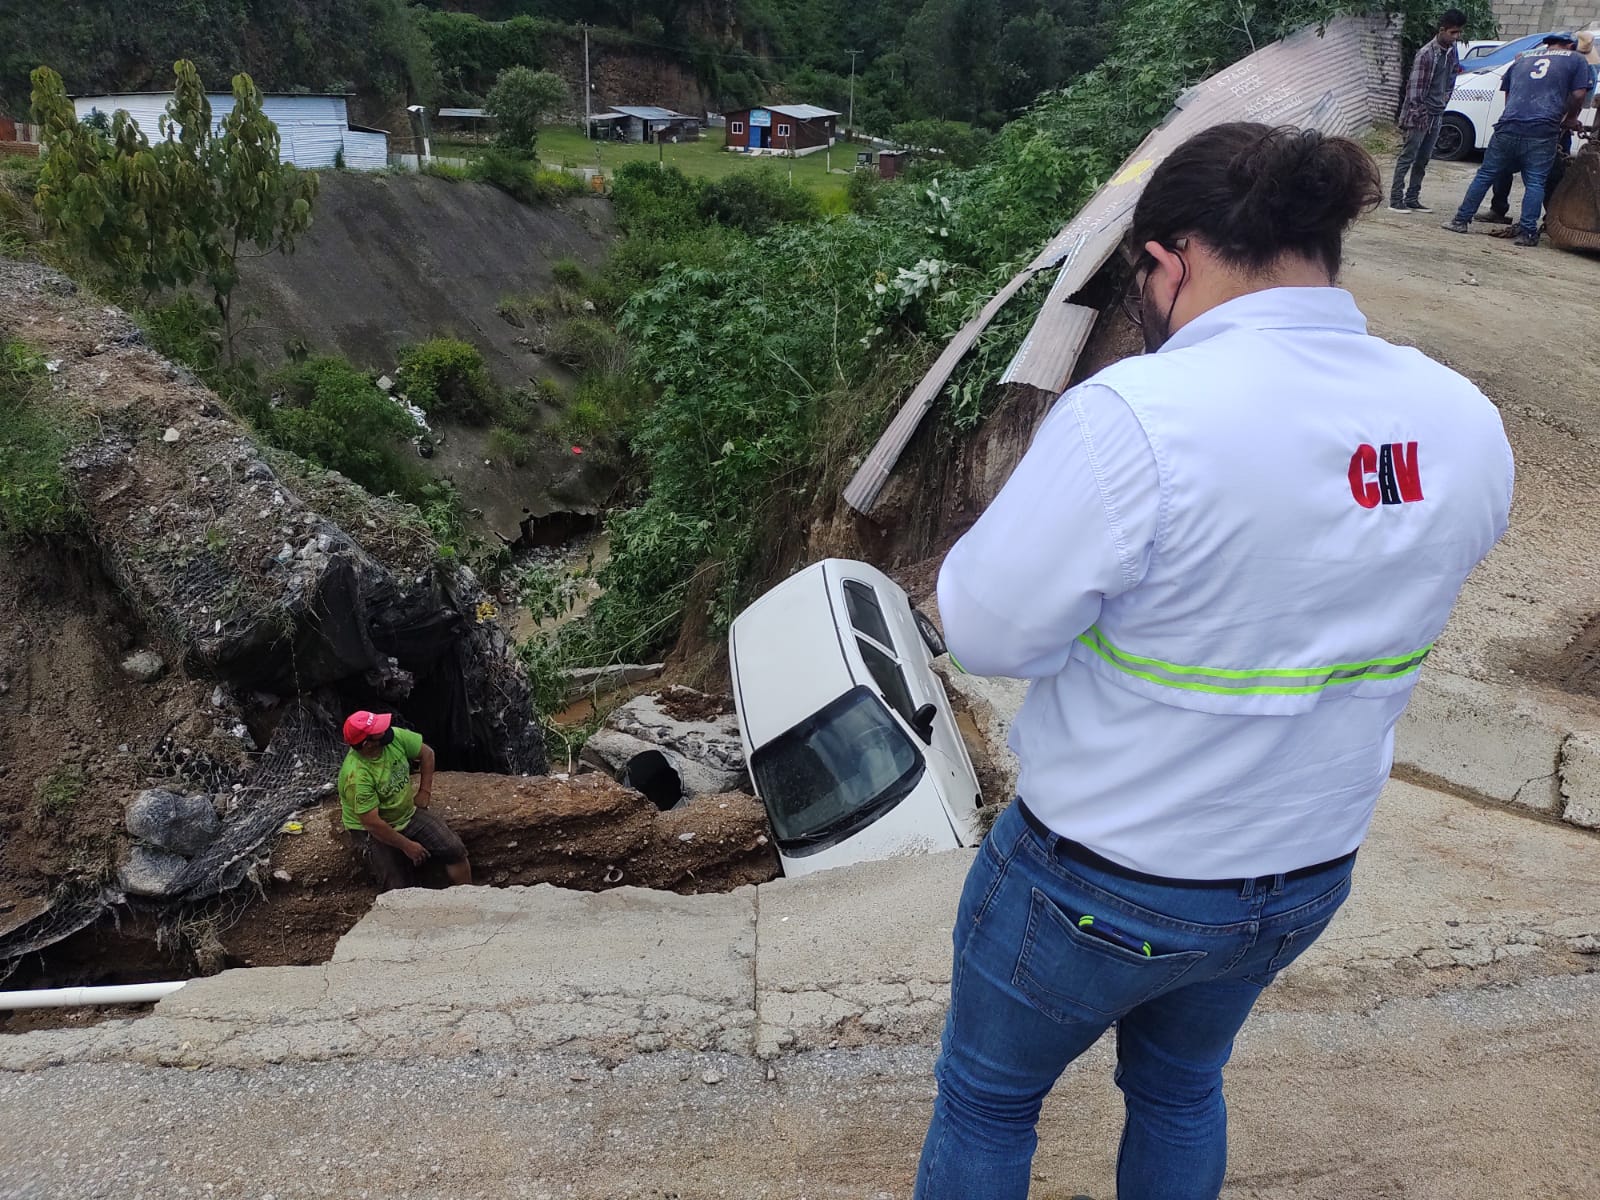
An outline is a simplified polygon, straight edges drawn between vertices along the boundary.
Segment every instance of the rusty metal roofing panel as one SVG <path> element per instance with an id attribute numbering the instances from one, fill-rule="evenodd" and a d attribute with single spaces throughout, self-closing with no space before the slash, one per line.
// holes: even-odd
<path id="1" fill-rule="evenodd" d="M 1031 384 L 1049 392 L 1063 388 L 1082 348 L 1057 354 L 1037 344 L 1052 335 L 1041 323 L 1073 331 L 1058 309 L 1084 286 L 1118 247 L 1150 171 L 1174 148 L 1199 130 L 1230 119 L 1319 129 L 1332 134 L 1356 133 L 1392 111 L 1402 82 L 1398 22 L 1386 17 L 1346 17 L 1331 21 L 1321 33 L 1311 27 L 1259 50 L 1185 92 L 1170 115 L 1150 133 L 1116 173 L 1016 278 L 953 340 L 916 388 L 843 492 L 845 500 L 859 511 L 867 514 L 921 418 L 958 363 L 1004 302 L 1038 272 L 1060 268 L 1048 302 L 1003 379 L 1023 372 Z"/>
<path id="2" fill-rule="evenodd" d="M 1023 343 L 998 382 L 1002 384 L 1022 384 L 1050 392 L 1061 391 L 1061 386 L 1056 382 L 1069 376 L 1088 339 L 1098 313 L 1095 309 L 1071 303 L 1054 287 Z"/>

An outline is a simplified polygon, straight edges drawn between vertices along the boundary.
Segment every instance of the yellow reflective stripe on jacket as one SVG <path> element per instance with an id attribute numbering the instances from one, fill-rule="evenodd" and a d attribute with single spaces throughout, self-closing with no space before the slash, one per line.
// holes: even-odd
<path id="1" fill-rule="evenodd" d="M 1298 695 L 1314 693 L 1342 684 L 1373 680 L 1393 679 L 1418 671 L 1433 644 L 1407 654 L 1313 668 L 1268 668 L 1245 670 L 1180 665 L 1128 653 L 1112 645 L 1095 626 L 1077 639 L 1104 661 L 1121 672 L 1164 686 L 1223 695 Z"/>

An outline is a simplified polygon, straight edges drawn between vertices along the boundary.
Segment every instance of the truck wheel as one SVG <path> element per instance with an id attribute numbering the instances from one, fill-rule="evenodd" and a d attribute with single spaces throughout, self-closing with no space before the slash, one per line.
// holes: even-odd
<path id="1" fill-rule="evenodd" d="M 922 639 L 933 657 L 938 657 L 947 653 L 947 647 L 936 625 L 926 614 L 913 607 L 912 612 L 914 620 Z"/>
<path id="2" fill-rule="evenodd" d="M 1458 161 L 1466 157 L 1475 147 L 1476 137 L 1472 122 L 1466 117 L 1456 113 L 1446 113 L 1443 118 L 1432 156 L 1435 160 Z"/>

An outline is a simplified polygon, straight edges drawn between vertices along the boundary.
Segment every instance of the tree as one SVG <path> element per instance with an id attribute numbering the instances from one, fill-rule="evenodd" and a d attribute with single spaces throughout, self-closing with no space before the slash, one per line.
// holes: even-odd
<path id="1" fill-rule="evenodd" d="M 240 259 L 293 250 L 294 239 L 309 226 L 317 178 L 280 162 L 278 129 L 263 113 L 261 94 L 247 74 L 233 77 L 233 108 L 218 125 L 193 62 L 175 63 L 176 87 L 154 144 L 124 111 L 113 115 L 109 137 L 79 122 L 59 76 L 44 66 L 33 72 L 33 119 L 44 128 L 45 153 L 37 199 L 46 229 L 74 255 L 102 269 L 119 287 L 136 287 L 147 296 L 158 290 L 204 283 L 221 320 L 230 363 L 234 355 L 234 293 Z"/>
<path id="2" fill-rule="evenodd" d="M 524 66 L 513 66 L 501 72 L 487 97 L 485 108 L 497 123 L 496 142 L 505 149 L 530 155 L 535 153 L 539 126 L 547 116 L 568 100 L 567 87 L 560 77 L 549 71 L 536 71 Z"/>

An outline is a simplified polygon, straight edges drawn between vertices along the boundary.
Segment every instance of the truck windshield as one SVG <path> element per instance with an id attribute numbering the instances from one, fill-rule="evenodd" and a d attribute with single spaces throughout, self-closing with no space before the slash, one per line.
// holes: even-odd
<path id="1" fill-rule="evenodd" d="M 750 761 L 756 787 L 765 804 L 780 847 L 791 852 L 837 842 L 882 815 L 912 791 L 924 770 L 924 757 L 874 692 L 861 685 L 754 752 Z"/>

